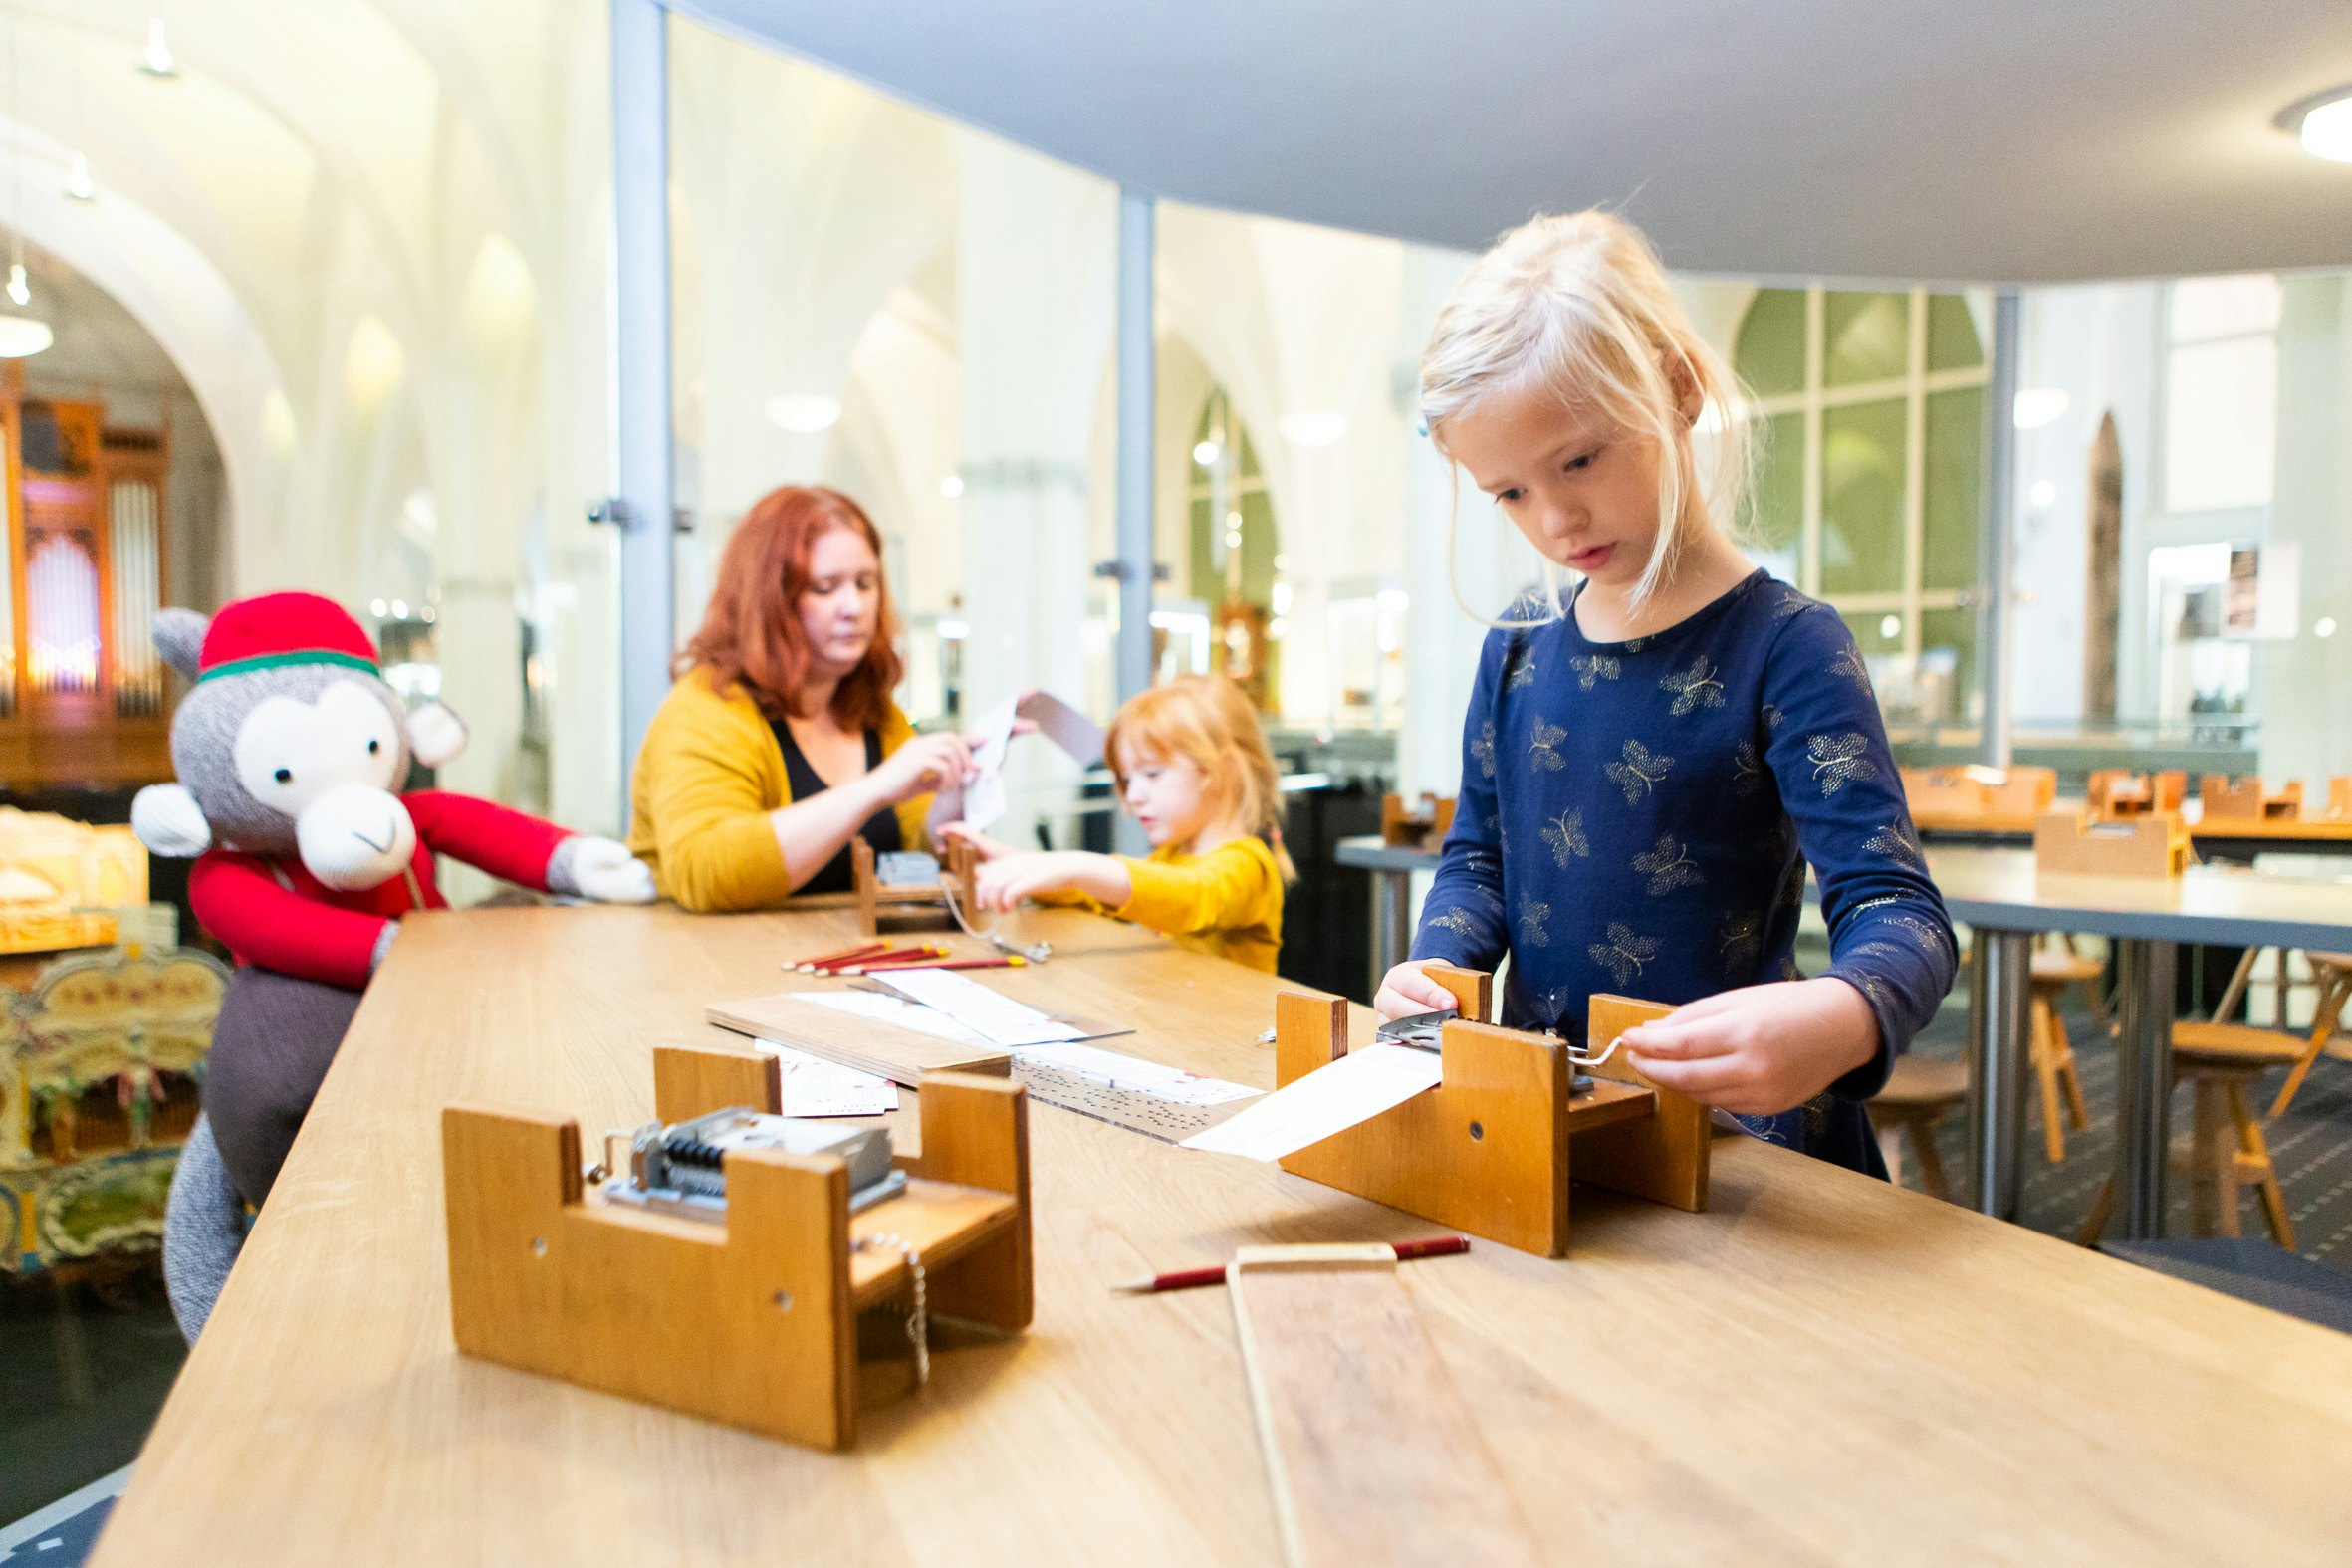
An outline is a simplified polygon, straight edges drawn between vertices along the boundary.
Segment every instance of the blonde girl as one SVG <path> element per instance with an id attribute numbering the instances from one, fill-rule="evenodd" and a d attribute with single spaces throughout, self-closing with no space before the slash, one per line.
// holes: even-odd
<path id="1" fill-rule="evenodd" d="M 1911 822 L 1865 668 L 1849 630 L 1832 610 L 1751 564 L 1730 539 L 1749 473 L 1743 398 L 1727 367 L 1692 328 L 1642 235 L 1611 214 L 1540 218 L 1508 235 L 1473 267 L 1442 308 L 1421 367 L 1421 411 L 1433 443 L 1544 557 L 1548 577 L 1486 640 L 1466 721 L 1461 797 L 1412 954 L 1383 980 L 1375 1007 L 1388 1017 L 1452 1005 L 1419 966 L 1432 959 L 1491 971 L 1509 954 L 1505 1021 L 1581 1037 L 1590 995 L 1605 991 L 1680 1005 L 1672 1015 L 1624 1036 L 1632 1060 L 1659 1082 L 1736 1114 L 1758 1135 L 1883 1175 L 1862 1106 L 1950 986 L 1956 964 L 1952 931 Z M 1819 883 L 1833 960 L 1821 978 L 1801 979 L 1791 958 L 1808 861 Z"/>
<path id="2" fill-rule="evenodd" d="M 1276 769 L 1249 701 L 1232 682 L 1217 676 L 1183 676 L 1137 696 L 1119 708 L 1106 734 L 1105 751 L 1122 801 L 1154 848 L 1146 858 L 1078 852 L 1024 852 L 960 827 L 949 828 L 981 849 L 976 899 L 985 909 L 1012 910 L 1027 896 L 1055 902 L 1082 902 L 1171 936 L 1179 945 L 1273 973 L 1279 949 L 1285 885 L 1296 875 L 1281 839 L 1282 806 Z"/>

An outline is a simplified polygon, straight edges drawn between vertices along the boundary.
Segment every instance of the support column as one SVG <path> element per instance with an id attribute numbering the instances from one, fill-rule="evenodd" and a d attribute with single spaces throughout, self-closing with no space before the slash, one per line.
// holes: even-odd
<path id="1" fill-rule="evenodd" d="M 1981 728 L 1981 758 L 1987 766 L 2005 769 L 2011 761 L 2011 707 L 2006 654 L 2013 593 L 2016 440 L 2014 412 L 2020 341 L 2021 302 L 2016 290 L 2001 290 L 1995 297 L 1993 344 L 1987 396 L 1989 426 L 1988 465 L 1981 550 L 1983 601 L 1980 607 L 1978 649 L 1984 712 Z"/>
<path id="2" fill-rule="evenodd" d="M 958 288 L 963 389 L 961 414 L 965 581 L 964 712 L 967 723 L 1026 688 L 1044 688 L 1080 701 L 1084 695 L 1083 625 L 1093 586 L 1088 508 L 1095 415 L 1111 350 L 1122 215 L 1110 187 L 1036 153 L 972 135 L 959 140 Z M 1043 805 L 1049 817 L 1076 772 L 1054 747 L 1031 743 L 1014 747 L 1006 773 L 1011 810 L 997 833 L 1028 848 Z"/>
<path id="3" fill-rule="evenodd" d="M 667 11 L 659 0 L 610 0 L 611 105 L 613 163 L 613 371 L 611 496 L 620 527 L 620 743 L 623 757 L 633 759 L 656 708 L 667 693 L 674 640 L 671 343 L 668 206 Z M 627 774 L 623 772 L 620 821 L 628 820 Z"/>
<path id="4" fill-rule="evenodd" d="M 2160 1239 L 2165 1232 L 2173 1070 L 2171 1038 L 2177 949 L 2170 941 L 2118 940 L 2114 945 L 2119 1029 L 2116 1172 L 2125 1239 Z"/>

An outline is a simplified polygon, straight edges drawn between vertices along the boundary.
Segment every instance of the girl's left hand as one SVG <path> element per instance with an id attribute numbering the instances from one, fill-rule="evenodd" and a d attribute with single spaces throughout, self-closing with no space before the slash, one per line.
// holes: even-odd
<path id="1" fill-rule="evenodd" d="M 1069 888 L 1093 857 L 1082 852 L 1056 852 L 1017 853 L 986 861 L 976 869 L 976 902 L 984 909 L 1006 913 L 1014 911 L 1026 897 Z"/>
<path id="2" fill-rule="evenodd" d="M 1683 1006 L 1665 1018 L 1626 1030 L 1621 1040 L 1634 1065 L 1662 1086 L 1740 1115 L 1772 1115 L 1800 1105 L 1875 1056 L 1879 1043 L 1876 1015 L 1859 992 L 1838 978 L 1822 977 L 1804 981 L 1759 985 L 1726 992 Z"/>

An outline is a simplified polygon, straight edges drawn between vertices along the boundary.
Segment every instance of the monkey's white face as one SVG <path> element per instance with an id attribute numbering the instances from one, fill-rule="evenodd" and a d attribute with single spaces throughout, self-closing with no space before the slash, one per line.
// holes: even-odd
<path id="1" fill-rule="evenodd" d="M 255 800 L 294 818 L 299 853 L 306 868 L 325 885 L 343 890 L 369 889 L 400 873 L 412 858 L 416 842 L 413 822 L 392 789 L 403 758 L 397 719 L 373 691 L 356 681 L 329 683 L 311 703 L 280 694 L 264 698 L 239 724 L 231 751 L 239 783 Z"/>

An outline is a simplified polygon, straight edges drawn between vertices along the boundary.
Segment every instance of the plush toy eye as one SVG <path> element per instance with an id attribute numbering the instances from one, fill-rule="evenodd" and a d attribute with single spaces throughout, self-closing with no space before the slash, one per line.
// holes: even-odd
<path id="1" fill-rule="evenodd" d="M 283 767 L 274 772 L 274 780 L 280 784 L 291 784 L 293 777 L 291 771 Z"/>
<path id="2" fill-rule="evenodd" d="M 378 755 L 380 751 L 380 740 L 370 738 L 367 745 L 367 751 L 370 756 Z"/>

